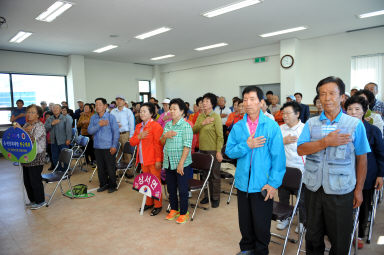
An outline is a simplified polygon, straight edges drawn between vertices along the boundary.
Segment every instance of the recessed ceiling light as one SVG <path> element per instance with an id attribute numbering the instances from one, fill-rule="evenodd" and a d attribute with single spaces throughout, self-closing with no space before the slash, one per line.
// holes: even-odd
<path id="1" fill-rule="evenodd" d="M 269 37 L 283 34 L 299 31 L 307 29 L 307 27 L 301 26 L 300 27 L 292 28 L 278 31 L 264 34 L 260 35 L 262 37 Z"/>
<path id="2" fill-rule="evenodd" d="M 168 27 L 162 27 L 157 29 L 156 29 L 152 31 L 148 32 L 135 36 L 135 38 L 139 39 L 143 40 L 141 39 L 146 39 L 146 38 L 154 36 L 168 31 L 172 29 Z"/>
<path id="3" fill-rule="evenodd" d="M 157 60 L 164 59 L 168 58 L 175 57 L 175 55 L 169 54 L 167 55 L 156 57 L 150 59 L 153 60 Z"/>
<path id="4" fill-rule="evenodd" d="M 215 44 L 201 47 L 195 49 L 196 51 L 200 51 L 216 48 L 225 46 L 229 45 L 226 43 L 217 43 L 219 44 Z"/>
<path id="5" fill-rule="evenodd" d="M 384 14 L 384 10 L 379 10 L 381 11 L 377 11 L 363 14 L 358 15 L 358 18 L 367 18 L 377 16 L 382 15 Z"/>
<path id="6" fill-rule="evenodd" d="M 97 53 L 101 53 L 115 48 L 119 46 L 116 45 L 110 45 L 94 50 L 93 52 Z"/>
<path id="7" fill-rule="evenodd" d="M 20 43 L 27 38 L 33 34 L 30 32 L 19 31 L 15 36 L 11 38 L 9 42 L 14 43 Z"/>
<path id="8" fill-rule="evenodd" d="M 240 9 L 246 7 L 256 4 L 260 3 L 263 1 L 261 0 L 247 0 L 243 1 L 237 2 L 211 11 L 201 14 L 204 16 L 210 18 L 223 14 Z"/>
<path id="9" fill-rule="evenodd" d="M 48 9 L 39 15 L 36 19 L 37 20 L 48 22 L 52 22 L 55 19 L 60 15 L 71 7 L 72 7 L 73 3 L 68 2 L 64 1 L 56 1 L 55 3 L 51 5 Z"/>

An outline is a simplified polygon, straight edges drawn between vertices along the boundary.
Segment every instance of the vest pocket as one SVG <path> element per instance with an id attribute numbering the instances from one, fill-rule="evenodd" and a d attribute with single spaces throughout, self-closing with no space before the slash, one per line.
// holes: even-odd
<path id="1" fill-rule="evenodd" d="M 328 172 L 329 180 L 329 185 L 330 189 L 337 192 L 345 190 L 347 188 L 351 185 L 352 177 L 351 169 L 349 168 L 350 166 L 348 163 L 344 164 L 336 164 L 328 163 L 329 168 Z"/>
<path id="2" fill-rule="evenodd" d="M 307 187 L 307 188 L 311 190 L 311 189 L 315 188 L 316 185 L 318 181 L 320 172 L 319 170 L 320 164 L 321 162 L 313 157 L 313 155 L 308 155 L 306 159 L 304 175 L 303 177 L 303 181 Z"/>

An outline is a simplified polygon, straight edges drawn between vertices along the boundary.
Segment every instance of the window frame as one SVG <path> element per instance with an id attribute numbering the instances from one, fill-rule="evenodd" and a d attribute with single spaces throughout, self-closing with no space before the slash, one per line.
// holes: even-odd
<path id="1" fill-rule="evenodd" d="M 11 101 L 11 107 L 0 107 L 0 111 L 12 111 L 17 108 L 14 105 L 15 100 L 13 90 L 13 86 L 12 75 L 25 75 L 44 76 L 49 76 L 62 77 L 64 78 L 65 98 L 68 103 L 68 93 L 67 76 L 65 75 L 46 74 L 30 73 L 10 72 L 6 72 L 0 71 L 0 74 L 8 74 L 9 78 L 10 93 Z M 1 124 L 0 122 L 0 127 L 8 127 L 12 125 L 10 124 Z"/>

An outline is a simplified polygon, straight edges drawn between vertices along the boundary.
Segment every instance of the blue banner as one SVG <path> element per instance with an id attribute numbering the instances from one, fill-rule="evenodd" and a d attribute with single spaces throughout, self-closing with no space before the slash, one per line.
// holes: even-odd
<path id="1" fill-rule="evenodd" d="M 14 162 L 26 163 L 30 162 L 34 160 L 36 156 L 36 142 L 32 142 L 32 141 L 27 132 L 26 133 L 23 129 L 11 127 L 4 132 L 0 149 L 5 158 Z"/>

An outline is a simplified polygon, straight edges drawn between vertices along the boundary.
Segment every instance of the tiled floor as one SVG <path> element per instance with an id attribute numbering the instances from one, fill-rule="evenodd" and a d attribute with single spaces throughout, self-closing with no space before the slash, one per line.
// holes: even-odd
<path id="1" fill-rule="evenodd" d="M 131 185 L 123 182 L 121 188 L 113 194 L 95 192 L 96 196 L 88 199 L 78 199 L 72 200 L 57 193 L 50 207 L 34 211 L 24 209 L 23 190 L 19 168 L 14 166 L 10 162 L 0 159 L 0 254 L 13 254 L 17 255 L 28 254 L 171 254 L 236 254 L 239 249 L 238 244 L 240 237 L 237 220 L 237 214 L 236 197 L 232 197 L 232 201 L 228 206 L 225 202 L 227 195 L 222 194 L 222 202 L 219 208 L 206 211 L 198 210 L 194 221 L 181 225 L 163 220 L 166 214 L 165 210 L 155 217 L 150 217 L 148 212 L 141 216 L 137 213 L 141 203 L 142 195 L 132 190 Z M 378 212 L 372 243 L 359 252 L 359 254 L 383 254 L 384 245 L 377 245 L 378 235 L 384 235 L 384 212 L 382 204 Z M 77 172 L 72 179 L 73 184 L 85 183 L 91 189 L 97 187 L 97 176 L 92 183 L 88 183 L 89 173 L 81 173 Z M 280 254 L 282 247 L 276 244 L 270 243 L 270 254 Z M 286 254 L 296 254 L 296 245 L 290 243 Z M 223 189 L 229 189 L 229 185 L 223 185 Z M 273 223 L 272 230 L 276 231 Z"/>

